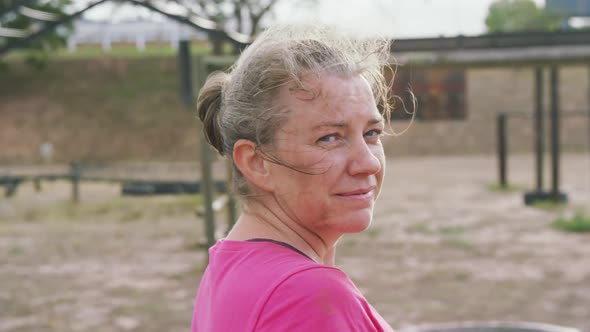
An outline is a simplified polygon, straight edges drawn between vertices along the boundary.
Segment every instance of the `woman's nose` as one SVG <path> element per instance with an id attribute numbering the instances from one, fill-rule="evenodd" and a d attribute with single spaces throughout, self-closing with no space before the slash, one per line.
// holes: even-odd
<path id="1" fill-rule="evenodd" d="M 382 163 L 379 155 L 381 146 L 374 146 L 366 143 L 364 139 L 353 144 L 354 148 L 350 149 L 349 170 L 350 175 L 356 175 L 363 174 L 370 175 L 378 173 L 382 167 Z"/>

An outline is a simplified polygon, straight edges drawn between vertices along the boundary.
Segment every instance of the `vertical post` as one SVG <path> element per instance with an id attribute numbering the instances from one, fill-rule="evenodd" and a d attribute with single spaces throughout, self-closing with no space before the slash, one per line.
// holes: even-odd
<path id="1" fill-rule="evenodd" d="M 212 181 L 209 152 L 209 148 L 204 137 L 204 130 L 200 130 L 200 147 L 201 179 L 201 192 L 203 197 L 203 201 L 205 208 L 205 230 L 207 241 L 207 246 L 210 247 L 215 244 L 215 230 L 213 210 Z M 179 67 L 181 82 L 181 97 L 188 110 L 193 107 L 192 77 L 190 51 L 190 43 L 186 40 L 180 41 L 178 50 L 179 54 Z M 197 85 L 199 88 L 204 84 L 206 72 L 203 61 L 198 61 L 197 66 L 198 75 L 197 76 L 198 80 Z"/>
<path id="2" fill-rule="evenodd" d="M 536 192 L 542 192 L 543 188 L 543 177 L 544 171 L 543 167 L 544 141 L 544 119 L 543 112 L 544 114 L 543 103 L 544 98 L 543 81 L 543 68 L 539 65 L 535 71 L 535 108 L 536 106 L 535 115 L 535 137 L 536 159 Z"/>
<path id="3" fill-rule="evenodd" d="M 42 188 L 41 183 L 41 177 L 38 176 L 33 178 L 34 187 L 36 192 L 40 192 Z"/>
<path id="4" fill-rule="evenodd" d="M 211 165 L 210 154 L 209 147 L 205 138 L 202 135 L 200 141 L 201 159 L 201 170 L 202 174 L 201 185 L 201 191 L 203 195 L 203 200 L 205 208 L 205 222 L 207 242 L 207 246 L 210 247 L 215 244 L 215 227 L 214 218 L 213 203 Z"/>
<path id="5" fill-rule="evenodd" d="M 201 185 L 203 197 L 203 201 L 205 206 L 205 221 L 207 242 L 207 246 L 210 247 L 215 244 L 215 233 L 214 212 L 212 207 L 213 201 L 212 188 L 211 163 L 209 149 L 209 147 L 206 140 L 202 135 L 200 140 L 201 160 L 201 170 L 202 174 Z"/>
<path id="6" fill-rule="evenodd" d="M 498 150 L 499 172 L 499 183 L 501 187 L 507 187 L 507 173 L 506 175 L 507 167 L 507 113 L 502 112 L 498 114 L 497 122 Z"/>
<path id="7" fill-rule="evenodd" d="M 70 177 L 72 184 L 72 202 L 74 203 L 78 203 L 79 201 L 79 186 L 81 171 L 81 167 L 80 163 L 76 162 L 72 162 L 70 165 Z"/>
<path id="8" fill-rule="evenodd" d="M 554 201 L 559 201 L 559 175 L 560 171 L 559 169 L 560 159 L 559 161 L 560 153 L 560 134 L 559 129 L 560 129 L 559 106 L 559 74 L 557 65 L 552 65 L 550 70 L 551 108 L 551 150 L 552 172 L 552 187 L 551 196 Z"/>
<path id="9" fill-rule="evenodd" d="M 190 45 L 189 41 L 185 40 L 181 40 L 179 43 L 178 53 L 179 55 L 179 64 L 180 80 L 181 98 L 185 106 L 189 109 L 193 106 L 193 99 L 191 74 L 192 74 L 191 68 L 190 57 Z"/>
<path id="10" fill-rule="evenodd" d="M 233 170 L 232 163 L 229 158 L 226 164 L 226 191 L 228 199 L 227 204 L 227 234 L 232 228 L 236 221 L 237 216 L 236 207 L 236 202 L 235 197 L 231 189 L 232 183 L 232 176 Z M 219 56 L 223 54 L 223 37 L 219 31 L 217 30 L 210 33 L 210 39 L 213 44 L 213 49 L 212 51 L 213 55 Z M 204 70 L 202 72 L 203 77 L 207 76 L 206 66 L 203 66 Z"/>
<path id="11" fill-rule="evenodd" d="M 6 197 L 10 197 L 14 195 L 15 194 L 19 184 L 20 184 L 21 180 L 19 179 L 11 179 L 13 180 L 9 180 L 5 185 L 5 195 Z"/>
<path id="12" fill-rule="evenodd" d="M 224 43 L 222 42 L 224 41 L 223 36 L 220 30 L 213 30 L 209 32 L 209 40 L 211 41 L 212 45 L 212 54 L 215 55 L 222 55 L 223 53 L 223 47 Z"/>
<path id="13" fill-rule="evenodd" d="M 588 92 L 587 99 L 587 113 L 588 119 L 587 117 L 588 125 L 588 147 L 590 151 L 590 62 L 588 65 L 588 71 L 587 88 Z"/>
<path id="14" fill-rule="evenodd" d="M 204 129 L 200 129 L 200 147 L 201 179 L 201 192 L 203 196 L 203 201 L 205 208 L 205 227 L 207 242 L 207 246 L 210 247 L 215 244 L 215 229 L 213 205 L 213 183 L 211 167 L 210 149 L 204 135 Z M 199 89 L 204 85 L 207 73 L 206 62 L 200 57 L 197 63 L 197 69 L 198 85 Z"/>

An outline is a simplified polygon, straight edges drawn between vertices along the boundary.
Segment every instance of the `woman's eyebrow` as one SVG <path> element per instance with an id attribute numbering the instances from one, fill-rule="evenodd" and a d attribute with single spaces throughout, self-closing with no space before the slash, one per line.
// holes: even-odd
<path id="1" fill-rule="evenodd" d="M 344 128 L 349 126 L 350 125 L 346 122 L 336 122 L 326 121 L 328 122 L 323 122 L 312 127 L 313 131 L 318 130 L 327 127 Z M 367 124 L 372 125 L 382 123 L 385 119 L 381 116 L 370 119 L 370 120 L 367 121 Z"/>
<path id="2" fill-rule="evenodd" d="M 322 123 L 321 123 L 312 127 L 313 130 L 324 129 L 322 128 L 329 127 L 333 127 L 342 128 L 350 126 L 345 122 L 324 122 Z"/>

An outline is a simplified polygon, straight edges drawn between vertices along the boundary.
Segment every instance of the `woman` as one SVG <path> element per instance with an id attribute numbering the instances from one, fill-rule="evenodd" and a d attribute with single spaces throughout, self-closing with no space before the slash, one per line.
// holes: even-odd
<path id="1" fill-rule="evenodd" d="M 344 234 L 360 232 L 368 228 L 371 221 L 374 202 L 379 194 L 385 169 L 385 161 L 381 138 L 390 110 L 386 95 L 387 87 L 381 73 L 389 58 L 389 45 L 384 41 L 361 41 L 347 38 L 330 29 L 321 27 L 283 27 L 267 30 L 242 54 L 230 73 L 216 73 L 209 77 L 198 98 L 197 108 L 209 141 L 219 153 L 230 158 L 234 166 L 234 189 L 242 197 L 243 212 L 226 238 L 219 241 L 210 250 L 210 262 L 199 285 L 191 331 L 389 331 L 393 330 L 367 302 L 344 272 L 334 267 L 336 244 Z"/>

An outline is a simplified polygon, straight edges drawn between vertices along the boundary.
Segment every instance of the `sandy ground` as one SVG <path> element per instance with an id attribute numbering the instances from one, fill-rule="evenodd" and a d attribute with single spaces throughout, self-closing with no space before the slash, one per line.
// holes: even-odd
<path id="1" fill-rule="evenodd" d="M 590 155 L 564 155 L 562 166 L 562 190 L 570 196 L 570 202 L 566 207 L 555 209 L 523 206 L 523 191 L 533 187 L 533 156 L 510 156 L 509 175 L 510 183 L 519 190 L 500 192 L 489 189 L 496 180 L 496 161 L 494 156 L 441 157 L 390 159 L 384 187 L 376 209 L 374 223 L 367 232 L 342 238 L 337 263 L 355 282 L 369 300 L 395 328 L 426 323 L 473 320 L 533 321 L 571 326 L 590 332 L 590 233 L 569 233 L 554 229 L 550 224 L 557 218 L 583 209 L 590 214 Z M 14 198 L 0 198 L 0 331 L 187 331 L 190 323 L 192 303 L 205 262 L 205 253 L 197 247 L 203 236 L 203 223 L 194 215 L 195 198 L 178 197 L 120 198 L 119 187 L 110 184 L 86 183 L 82 185 L 82 203 L 77 206 L 68 203 L 70 187 L 66 182 L 44 183 L 42 192 L 35 192 L 31 184 L 22 185 Z M 221 229 L 225 219 L 219 215 Z"/>

